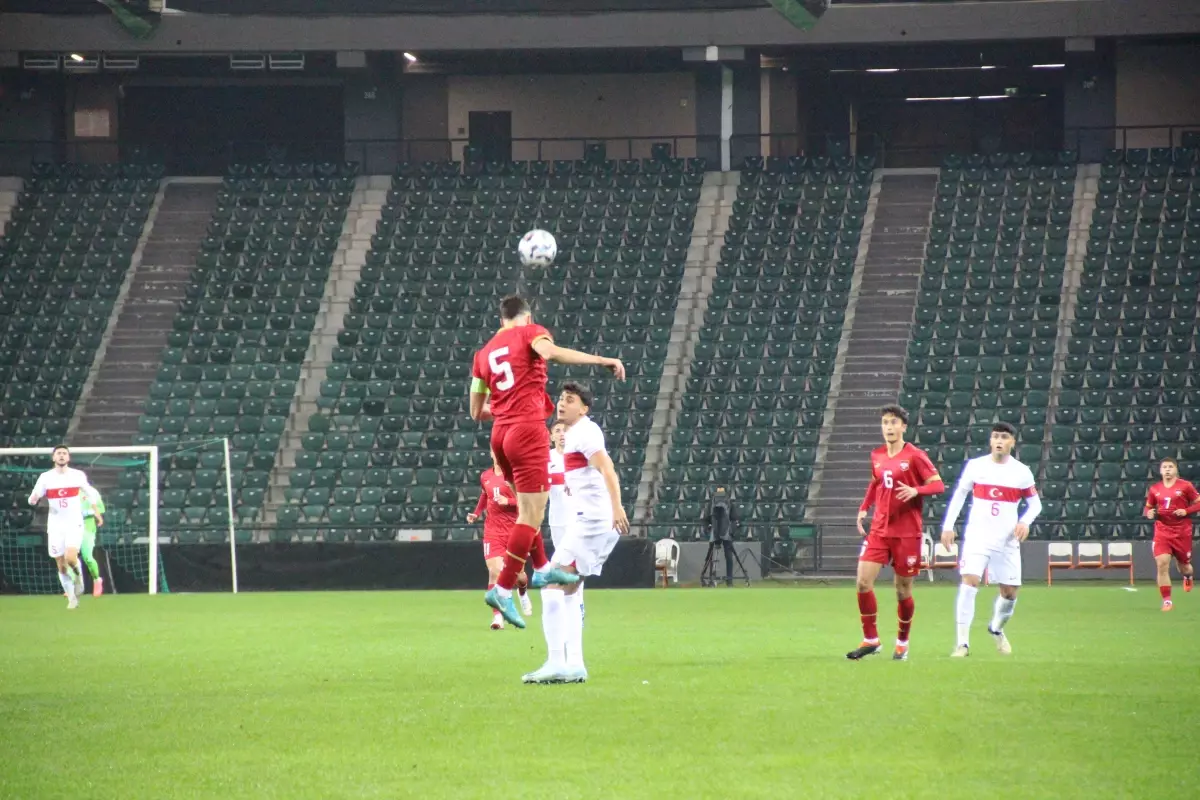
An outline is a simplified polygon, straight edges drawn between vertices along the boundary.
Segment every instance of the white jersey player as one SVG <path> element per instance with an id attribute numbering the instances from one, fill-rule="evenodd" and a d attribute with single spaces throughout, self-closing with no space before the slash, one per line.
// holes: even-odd
<path id="1" fill-rule="evenodd" d="M 621 502 L 620 486 L 613 463 L 606 449 L 603 432 L 587 415 L 593 400 L 590 390 L 580 384 L 569 382 L 563 386 L 557 406 L 558 419 L 566 426 L 563 438 L 563 458 L 569 513 L 563 540 L 557 544 L 549 566 L 581 576 L 577 583 L 563 587 L 545 587 L 542 592 L 542 618 L 548 653 L 547 661 L 541 668 L 522 677 L 524 683 L 581 683 L 587 679 L 582 647 L 584 578 L 598 575 L 620 536 L 628 532 L 629 524 Z M 539 582 L 539 573 L 534 574 L 533 585 L 546 585 Z"/>
<path id="2" fill-rule="evenodd" d="M 82 471 L 69 467 L 70 455 L 67 446 L 57 446 L 51 455 L 55 467 L 39 476 L 29 498 L 30 505 L 37 505 L 43 497 L 47 499 L 49 513 L 47 521 L 48 553 L 57 563 L 61 583 L 69 601 L 68 608 L 76 608 L 84 586 L 78 558 L 84 532 L 84 522 L 82 501 L 84 493 L 92 491 L 86 476 Z"/>
<path id="3" fill-rule="evenodd" d="M 564 437 L 566 426 L 562 421 L 556 421 L 551 429 L 551 449 L 549 453 L 549 464 L 550 486 L 548 508 L 548 521 L 552 541 L 556 549 L 560 547 L 565 537 L 570 512 L 569 505 L 569 498 L 565 481 L 565 467 L 563 455 Z"/>
<path id="4" fill-rule="evenodd" d="M 991 454 L 971 459 L 966 463 L 946 512 L 940 542 L 948 549 L 955 540 L 954 527 L 967 497 L 973 498 L 959 557 L 960 584 L 956 605 L 957 643 L 952 655 L 959 658 L 969 655 L 969 631 L 974 615 L 975 599 L 981 578 L 986 573 L 998 584 L 999 592 L 988 628 L 1001 654 L 1011 654 L 1011 646 L 1003 630 L 1014 612 L 1018 590 L 1022 582 L 1020 543 L 1027 538 L 1030 526 L 1042 509 L 1031 470 L 1011 456 L 1015 440 L 1015 428 L 1002 421 L 993 426 L 990 439 Z M 1020 500 L 1026 501 L 1025 511 L 1018 514 Z"/>

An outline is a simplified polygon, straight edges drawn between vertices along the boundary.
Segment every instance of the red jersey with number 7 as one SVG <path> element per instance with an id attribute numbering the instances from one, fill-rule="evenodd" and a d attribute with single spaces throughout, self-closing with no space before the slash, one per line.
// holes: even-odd
<path id="1" fill-rule="evenodd" d="M 908 442 L 894 457 L 889 457 L 886 445 L 872 451 L 872 486 L 874 490 L 874 513 L 869 534 L 886 538 L 921 538 L 923 531 L 923 496 L 918 495 L 905 503 L 895 493 L 896 487 L 903 485 L 919 488 L 932 478 L 938 477 L 938 471 L 925 452 Z"/>
<path id="2" fill-rule="evenodd" d="M 503 329 L 496 334 L 474 356 L 472 377 L 486 385 L 490 393 L 489 405 L 496 424 L 511 424 L 531 422 L 544 423 L 555 408 L 546 391 L 548 374 L 546 361 L 531 347 L 539 339 L 553 340 L 550 334 L 543 326 L 531 324 Z"/>
<path id="3" fill-rule="evenodd" d="M 1145 506 L 1156 510 L 1154 533 L 1156 537 L 1191 539 L 1193 522 L 1189 515 L 1175 516 L 1178 510 L 1182 509 L 1190 514 L 1196 510 L 1192 508 L 1200 498 L 1195 487 L 1188 481 L 1178 478 L 1169 489 L 1162 481 L 1155 484 L 1148 490 Z"/>

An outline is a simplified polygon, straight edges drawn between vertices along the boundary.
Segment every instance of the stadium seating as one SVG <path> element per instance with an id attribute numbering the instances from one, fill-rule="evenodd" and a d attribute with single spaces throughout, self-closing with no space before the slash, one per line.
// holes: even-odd
<path id="1" fill-rule="evenodd" d="M 355 165 L 266 163 L 233 166 L 227 175 L 189 287 L 174 322 L 159 371 L 146 402 L 135 443 L 167 445 L 169 454 L 162 465 L 160 525 L 186 539 L 189 526 L 214 525 L 211 535 L 223 538 L 226 502 L 221 452 L 198 452 L 187 444 L 222 437 L 230 438 L 236 513 L 242 520 L 253 520 L 259 512 L 336 250 L 354 185 Z M 109 503 L 122 508 L 138 497 L 136 515 L 144 515 L 146 486 L 140 471 L 129 471 Z"/>
<path id="2" fill-rule="evenodd" d="M 931 455 L 948 484 L 956 481 L 964 460 L 985 452 L 993 422 L 1010 421 L 1018 430 L 1017 456 L 1037 472 L 1043 451 L 1076 173 L 1074 153 L 1001 155 L 949 158 L 941 172 L 902 385 L 901 405 L 910 410 L 910 438 Z M 946 499 L 926 503 L 927 519 L 941 519 Z"/>
<path id="3" fill-rule="evenodd" d="M 1144 538 L 1151 534 L 1150 526 L 1140 521 L 1147 484 L 1157 481 L 1158 459 L 1172 455 L 1186 469 L 1200 461 L 1200 361 L 1196 311 L 1200 284 L 1200 180 L 1196 171 L 1196 151 L 1163 149 L 1111 151 L 1103 164 L 1064 365 L 1060 395 L 1052 424 L 1042 492 L 1052 502 L 1044 519 L 1057 522 L 1053 534 L 1067 538 Z"/>
<path id="4" fill-rule="evenodd" d="M 535 318 L 552 331 L 558 343 L 620 355 L 630 368 L 630 380 L 620 385 L 591 370 L 569 372 L 552 364 L 551 387 L 572 376 L 587 381 L 598 395 L 592 414 L 605 429 L 629 508 L 635 500 L 704 168 L 703 161 L 665 158 L 613 161 L 596 154 L 583 161 L 485 163 L 469 161 L 401 165 L 396 172 L 320 393 L 319 412 L 310 418 L 278 518 L 281 528 L 313 522 L 349 527 L 349 536 L 394 536 L 395 525 L 430 525 L 437 537 L 472 538 L 475 530 L 458 527 L 478 497 L 478 473 L 490 465 L 488 429 L 468 419 L 466 403 L 472 354 L 496 329 L 499 297 L 513 290 L 522 274 L 514 245 L 526 230 L 541 226 L 555 234 L 560 252 L 555 265 L 540 275 L 529 274 L 523 290 L 535 297 Z"/>
<path id="5" fill-rule="evenodd" d="M 772 541 L 790 523 L 802 522 L 835 356 L 838 347 L 873 173 L 872 161 L 796 157 L 792 158 L 747 158 L 698 340 L 652 512 L 652 536 L 682 540 L 701 536 L 700 520 L 710 485 L 729 485 L 742 515 L 741 536 Z"/>
<path id="6" fill-rule="evenodd" d="M 141 164 L 105 165 L 40 164 L 26 183 L 0 244 L 0 435 L 2 446 L 52 446 L 63 441 L 158 188 L 161 168 Z M 26 527 L 32 518 L 25 501 L 32 476 L 0 473 L 0 508 L 8 509 L 10 530 Z"/>

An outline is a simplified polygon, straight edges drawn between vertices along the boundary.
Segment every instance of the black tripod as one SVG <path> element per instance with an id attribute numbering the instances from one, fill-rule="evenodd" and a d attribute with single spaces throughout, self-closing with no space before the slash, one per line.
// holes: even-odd
<path id="1" fill-rule="evenodd" d="M 716 552 L 724 547 L 720 541 L 712 540 L 709 544 L 704 564 L 702 570 L 700 582 L 702 587 L 715 587 L 719 581 L 725 578 L 718 578 L 715 559 Z M 750 586 L 750 578 L 745 568 L 742 555 L 735 546 L 730 545 L 735 566 L 733 578 L 739 579 L 738 573 L 740 570 L 740 578 L 746 586 Z"/>

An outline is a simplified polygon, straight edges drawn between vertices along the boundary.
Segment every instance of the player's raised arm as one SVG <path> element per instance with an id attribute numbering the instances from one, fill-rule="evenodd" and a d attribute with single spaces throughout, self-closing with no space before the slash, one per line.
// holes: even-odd
<path id="1" fill-rule="evenodd" d="M 532 341 L 531 346 L 537 354 L 545 360 L 568 365 L 600 366 L 612 372 L 617 379 L 623 381 L 626 377 L 624 365 L 619 359 L 604 357 L 558 346 L 548 338 L 539 338 Z"/>
<path id="2" fill-rule="evenodd" d="M 972 472 L 970 461 L 961 475 L 946 510 L 942 524 L 941 541 L 943 547 L 949 548 L 953 543 L 956 537 L 955 526 L 967 499 L 972 494 L 975 482 Z"/>

